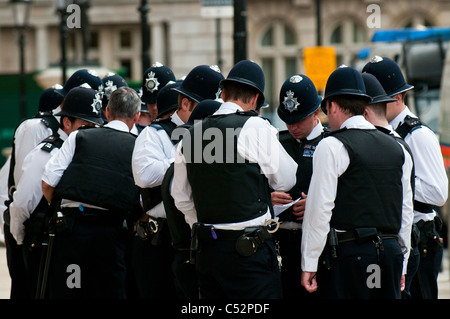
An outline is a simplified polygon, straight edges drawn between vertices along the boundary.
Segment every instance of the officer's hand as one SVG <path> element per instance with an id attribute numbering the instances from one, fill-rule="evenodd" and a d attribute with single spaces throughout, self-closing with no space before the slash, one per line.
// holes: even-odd
<path id="1" fill-rule="evenodd" d="M 272 192 L 271 195 L 272 204 L 275 205 L 283 205 L 292 202 L 292 198 L 289 194 L 282 192 Z"/>
<path id="2" fill-rule="evenodd" d="M 402 275 L 401 278 L 400 285 L 401 291 L 404 291 L 405 287 L 405 275 Z"/>
<path id="3" fill-rule="evenodd" d="M 306 194 L 302 192 L 302 199 L 296 202 L 293 206 L 293 213 L 297 218 L 297 220 L 302 220 L 304 215 L 306 200 L 307 196 Z"/>
<path id="4" fill-rule="evenodd" d="M 301 283 L 307 291 L 311 293 L 317 290 L 318 286 L 317 285 L 316 276 L 316 272 L 311 272 L 303 271 L 301 277 Z"/>

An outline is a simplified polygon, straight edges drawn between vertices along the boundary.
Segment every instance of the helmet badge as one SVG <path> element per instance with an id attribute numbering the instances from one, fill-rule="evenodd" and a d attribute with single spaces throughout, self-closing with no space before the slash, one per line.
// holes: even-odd
<path id="1" fill-rule="evenodd" d="M 379 56 L 375 56 L 368 62 L 373 63 L 378 63 L 384 60 L 383 59 L 383 58 Z"/>
<path id="2" fill-rule="evenodd" d="M 112 93 L 113 92 L 118 88 L 116 87 L 118 86 L 114 85 L 113 81 L 109 80 L 105 83 L 106 87 L 104 89 L 105 94 L 107 97 L 109 99 Z"/>
<path id="3" fill-rule="evenodd" d="M 148 78 L 146 79 L 146 83 L 145 85 L 148 91 L 149 91 L 152 93 L 158 90 L 158 87 L 160 84 L 158 80 L 155 76 L 155 74 L 154 72 L 150 72 L 149 74 L 148 72 Z"/>
<path id="4" fill-rule="evenodd" d="M 98 115 L 102 107 L 102 98 L 100 93 L 96 92 L 94 97 L 93 102 L 91 105 L 92 107 L 92 111 Z"/>
<path id="5" fill-rule="evenodd" d="M 286 92 L 286 97 L 285 95 L 283 103 L 288 111 L 292 113 L 293 111 L 297 111 L 300 104 L 297 100 L 297 98 L 294 98 L 294 92 L 293 92 L 290 90 Z"/>

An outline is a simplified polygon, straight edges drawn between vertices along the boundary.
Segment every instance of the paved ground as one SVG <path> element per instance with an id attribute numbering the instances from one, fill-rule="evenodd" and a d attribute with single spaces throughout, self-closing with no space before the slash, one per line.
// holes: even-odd
<path id="1" fill-rule="evenodd" d="M 10 279 L 7 266 L 6 257 L 6 251 L 5 247 L 3 243 L 3 238 L 0 234 L 0 299 L 9 299 L 10 293 Z M 443 268 L 438 278 L 439 286 L 439 299 L 450 299 L 450 281 L 449 260 L 448 251 L 444 251 Z"/>

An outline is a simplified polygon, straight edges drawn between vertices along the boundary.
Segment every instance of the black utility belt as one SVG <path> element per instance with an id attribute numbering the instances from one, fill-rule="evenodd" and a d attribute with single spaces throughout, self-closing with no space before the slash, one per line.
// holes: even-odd
<path id="1" fill-rule="evenodd" d="M 124 218 L 125 218 L 123 213 L 116 211 L 86 207 L 82 205 L 76 207 L 61 207 L 56 216 L 56 223 L 61 222 L 61 220 L 85 220 L 90 222 L 99 223 L 107 223 L 115 225 L 123 226 Z"/>
<path id="2" fill-rule="evenodd" d="M 76 214 L 81 216 L 94 217 L 104 217 L 106 218 L 111 216 L 110 212 L 109 210 L 92 208 L 90 207 L 86 207 L 82 205 L 77 206 L 79 207 L 61 207 L 61 211 L 63 215 L 70 214 Z"/>
<path id="3" fill-rule="evenodd" d="M 428 204 L 415 200 L 414 199 L 413 205 L 415 210 L 424 214 L 433 213 L 434 211 L 435 206 L 430 204 Z"/>
<path id="4" fill-rule="evenodd" d="M 375 228 L 371 227 L 363 227 L 359 228 L 356 228 L 352 230 L 342 232 L 336 231 L 337 243 L 339 244 L 347 242 L 354 241 L 358 243 L 364 243 L 372 240 L 383 239 L 397 239 L 399 238 L 398 234 L 392 234 L 380 232 Z"/>
<path id="5" fill-rule="evenodd" d="M 278 224 L 276 224 L 276 228 L 272 230 L 269 223 L 264 226 L 248 227 L 242 230 L 229 230 L 217 229 L 213 226 L 200 223 L 194 223 L 192 230 L 192 236 L 191 251 L 200 252 L 200 247 L 199 242 L 230 241 L 236 241 L 236 251 L 242 256 L 247 257 L 252 255 L 256 252 L 258 248 L 264 244 L 266 240 L 273 240 L 272 233 L 278 229 Z"/>

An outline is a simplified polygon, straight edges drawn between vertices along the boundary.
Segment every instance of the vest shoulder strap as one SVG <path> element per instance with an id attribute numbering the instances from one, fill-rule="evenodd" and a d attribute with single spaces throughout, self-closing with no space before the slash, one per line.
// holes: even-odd
<path id="1" fill-rule="evenodd" d="M 398 127 L 397 127 L 396 131 L 403 139 L 410 133 L 417 128 L 418 128 L 425 125 L 419 118 L 412 117 L 408 115 L 405 118 L 403 123 Z"/>
<path id="2" fill-rule="evenodd" d="M 49 128 L 52 130 L 53 135 L 57 134 L 60 124 L 56 118 L 55 118 L 51 112 L 39 112 L 33 117 L 38 118 L 40 118 L 43 123 Z"/>

